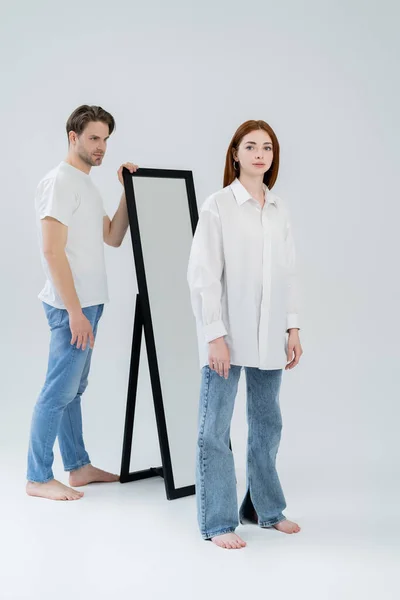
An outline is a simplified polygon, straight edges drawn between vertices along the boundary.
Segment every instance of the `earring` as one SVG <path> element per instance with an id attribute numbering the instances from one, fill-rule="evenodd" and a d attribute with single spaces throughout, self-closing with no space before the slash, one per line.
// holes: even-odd
<path id="1" fill-rule="evenodd" d="M 233 166 L 235 171 L 238 170 L 239 170 L 239 163 L 234 160 L 233 162 Z"/>

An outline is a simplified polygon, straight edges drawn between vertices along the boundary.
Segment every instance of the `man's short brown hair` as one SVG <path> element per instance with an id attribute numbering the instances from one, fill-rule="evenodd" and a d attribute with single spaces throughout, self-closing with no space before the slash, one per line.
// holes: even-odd
<path id="1" fill-rule="evenodd" d="M 75 132 L 79 136 L 80 136 L 89 122 L 97 122 L 99 121 L 105 123 L 109 128 L 109 135 L 111 135 L 115 128 L 115 121 L 112 115 L 99 106 L 82 105 L 73 111 L 69 118 L 66 125 L 66 129 L 68 138 L 71 131 Z"/>

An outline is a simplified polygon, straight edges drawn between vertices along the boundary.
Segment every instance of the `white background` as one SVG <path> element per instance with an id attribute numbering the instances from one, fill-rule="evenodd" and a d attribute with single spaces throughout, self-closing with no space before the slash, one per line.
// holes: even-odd
<path id="1" fill-rule="evenodd" d="M 231 585 L 236 593 L 274 593 L 275 597 L 339 598 L 396 597 L 392 568 L 399 555 L 398 409 L 399 199 L 399 62 L 398 5 L 394 0 L 259 1 L 82 2 L 27 1 L 2 2 L 0 22 L 2 143 L 0 148 L 2 224 L 0 242 L 1 293 L 0 418 L 3 517 L 7 525 L 3 580 L 4 598 L 54 598 L 54 585 L 64 584 L 59 594 L 72 592 L 79 597 L 125 597 L 156 598 L 159 589 L 172 598 L 218 597 Z M 302 337 L 305 352 L 301 367 L 285 376 L 281 399 L 285 424 L 278 466 L 288 502 L 287 517 L 298 519 L 304 530 L 296 538 L 251 529 L 249 548 L 237 553 L 226 553 L 198 539 L 193 498 L 167 504 L 159 481 L 89 489 L 83 501 L 63 506 L 24 498 L 25 459 L 31 413 L 47 367 L 48 331 L 37 294 L 43 283 L 36 238 L 33 199 L 38 180 L 66 155 L 65 121 L 73 109 L 82 103 L 99 104 L 112 113 L 118 122 L 103 167 L 92 173 L 110 214 L 116 209 L 121 190 L 115 171 L 127 159 L 146 167 L 193 169 L 198 203 L 221 186 L 226 148 L 237 126 L 247 119 L 265 119 L 274 127 L 281 144 L 281 172 L 274 190 L 289 202 L 295 229 L 303 294 Z M 107 249 L 111 303 L 102 319 L 84 411 L 86 441 L 94 464 L 119 472 L 131 334 L 136 284 L 129 236 L 119 250 Z M 243 388 L 237 406 L 232 433 L 240 490 L 244 484 L 245 418 Z M 156 436 L 151 411 L 141 407 L 142 427 L 136 439 L 139 458 L 156 455 Z M 63 477 L 57 462 L 55 475 Z"/>

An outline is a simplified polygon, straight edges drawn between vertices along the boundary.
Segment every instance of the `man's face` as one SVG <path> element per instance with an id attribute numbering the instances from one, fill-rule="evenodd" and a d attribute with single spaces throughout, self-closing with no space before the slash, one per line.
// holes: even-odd
<path id="1" fill-rule="evenodd" d="M 94 122 L 89 122 L 82 133 L 78 136 L 75 132 L 70 134 L 70 141 L 71 147 L 78 156 L 82 160 L 88 165 L 92 167 L 101 165 L 107 148 L 107 143 L 109 136 L 109 129 L 108 125 L 99 121 Z"/>

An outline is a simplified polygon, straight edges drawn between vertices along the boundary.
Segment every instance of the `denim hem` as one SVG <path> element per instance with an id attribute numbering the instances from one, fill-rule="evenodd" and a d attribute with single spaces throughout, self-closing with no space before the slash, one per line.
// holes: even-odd
<path id="1" fill-rule="evenodd" d="M 254 520 L 244 516 L 240 516 L 239 520 L 242 525 L 250 524 L 257 525 L 258 523 L 258 521 Z"/>
<path id="2" fill-rule="evenodd" d="M 43 484 L 48 482 L 54 480 L 54 476 L 52 476 L 44 480 L 37 480 L 29 478 L 29 476 L 27 476 L 27 481 L 31 483 L 41 483 Z"/>
<path id="3" fill-rule="evenodd" d="M 232 528 L 227 528 L 219 530 L 214 532 L 206 533 L 202 533 L 202 535 L 203 539 L 208 540 L 209 540 L 214 537 L 225 534 L 230 533 L 234 533 L 236 528 L 234 527 L 230 527 Z"/>
<path id="4" fill-rule="evenodd" d="M 259 522 L 259 526 L 262 528 L 268 528 L 281 522 L 287 519 L 285 518 L 287 517 L 283 516 L 272 520 L 263 522 Z"/>
<path id="5" fill-rule="evenodd" d="M 66 472 L 70 472 L 78 470 L 83 467 L 88 465 L 92 463 L 91 462 L 90 460 L 88 461 L 79 463 L 71 467 L 64 467 L 64 471 Z"/>

